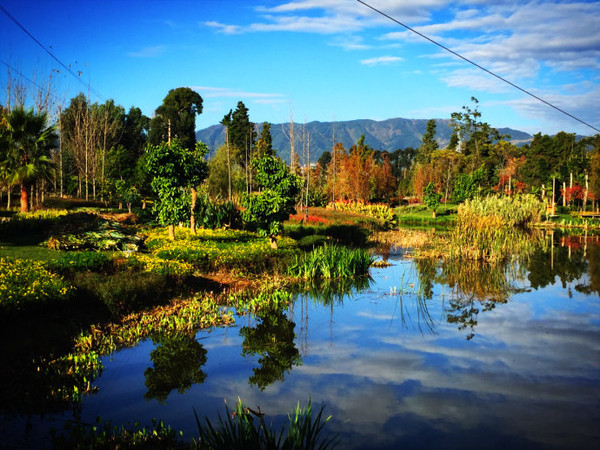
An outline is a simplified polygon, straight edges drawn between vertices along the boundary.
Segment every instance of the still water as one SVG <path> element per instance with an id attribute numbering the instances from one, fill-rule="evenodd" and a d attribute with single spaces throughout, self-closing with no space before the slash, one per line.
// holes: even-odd
<path id="1" fill-rule="evenodd" d="M 495 268 L 470 265 L 447 267 L 435 262 L 418 262 L 393 249 L 384 255 L 391 267 L 371 269 L 370 280 L 358 280 L 354 287 L 317 286 L 311 293 L 296 294 L 289 310 L 265 318 L 237 317 L 235 326 L 198 332 L 197 336 L 146 342 L 104 358 L 104 372 L 95 382 L 100 391 L 82 400 L 80 419 L 91 424 L 99 416 L 116 424 L 149 423 L 156 416 L 191 438 L 196 435 L 194 411 L 213 420 L 225 412 L 224 402 L 233 408 L 239 396 L 249 407 L 260 408 L 268 422 L 280 424 L 299 401 L 303 406 L 312 398 L 313 408 L 325 403 L 325 413 L 333 416 L 325 432 L 339 435 L 341 449 L 452 448 L 492 449 L 501 448 L 600 448 L 600 242 L 576 237 L 535 253 L 525 262 Z M 53 427 L 61 429 L 63 421 L 73 415 L 64 413 L 34 420 L 34 433 Z"/>

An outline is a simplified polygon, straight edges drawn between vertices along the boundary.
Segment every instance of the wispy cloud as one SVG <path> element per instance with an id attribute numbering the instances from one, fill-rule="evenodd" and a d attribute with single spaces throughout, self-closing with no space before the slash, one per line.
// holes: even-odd
<path id="1" fill-rule="evenodd" d="M 214 28 L 221 32 L 225 34 L 237 34 L 243 31 L 242 27 L 235 25 L 231 25 L 225 24 L 215 21 L 207 21 L 202 23 L 209 27 Z"/>
<path id="2" fill-rule="evenodd" d="M 278 103 L 286 101 L 286 97 L 282 94 L 276 93 L 266 93 L 245 91 L 233 88 L 225 87 L 199 86 L 190 86 L 190 88 L 198 92 L 202 97 L 211 98 L 229 98 L 252 99 L 257 103 Z"/>
<path id="3" fill-rule="evenodd" d="M 127 53 L 127 56 L 137 58 L 153 58 L 158 57 L 164 54 L 167 49 L 167 45 L 158 45 L 156 46 L 151 46 L 145 47 L 138 51 L 132 52 Z"/>
<path id="4" fill-rule="evenodd" d="M 364 59 L 360 61 L 361 64 L 370 66 L 379 65 L 388 65 L 397 63 L 404 60 L 403 58 L 394 56 L 381 56 L 372 58 Z"/>

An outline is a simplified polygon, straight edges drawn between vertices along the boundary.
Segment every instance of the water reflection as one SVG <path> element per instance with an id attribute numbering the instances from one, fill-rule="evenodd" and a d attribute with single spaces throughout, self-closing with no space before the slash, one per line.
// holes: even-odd
<path id="1" fill-rule="evenodd" d="M 292 289 L 294 293 L 305 295 L 325 306 L 343 303 L 344 298 L 351 297 L 356 293 L 368 289 L 372 282 L 372 278 L 368 276 L 358 276 L 356 277 L 337 280 L 335 279 L 324 279 L 312 280 L 297 284 Z"/>
<path id="2" fill-rule="evenodd" d="M 568 289 L 568 284 L 578 281 L 574 288 L 581 293 L 600 295 L 600 236 L 596 235 L 590 236 L 586 234 L 581 235 L 565 234 L 557 232 L 550 232 L 547 237 L 552 243 L 550 250 L 538 249 L 531 257 L 526 266 L 529 272 L 528 279 L 532 289 L 540 289 L 552 284 L 559 278 L 563 289 Z"/>
<path id="3" fill-rule="evenodd" d="M 157 345 L 150 354 L 150 358 L 153 363 L 153 367 L 148 367 L 144 372 L 147 391 L 144 395 L 145 400 L 157 399 L 160 403 L 165 402 L 171 391 L 176 389 L 181 395 L 194 384 L 204 383 L 207 374 L 201 369 L 207 362 L 207 351 L 202 345 L 192 337 L 185 335 L 178 335 L 159 338 L 153 341 Z"/>
<path id="4" fill-rule="evenodd" d="M 276 381 L 283 382 L 285 373 L 289 373 L 293 366 L 300 365 L 302 361 L 299 352 L 294 343 L 295 333 L 294 334 L 295 323 L 287 318 L 283 311 L 272 311 L 257 318 L 257 326 L 245 326 L 240 329 L 240 335 L 243 339 L 242 346 L 242 356 L 259 355 L 258 362 L 260 366 L 253 369 L 253 374 L 249 379 L 249 384 L 257 386 L 261 391 Z"/>
<path id="5" fill-rule="evenodd" d="M 223 411 L 223 398 L 232 404 L 240 396 L 247 404 L 259 406 L 272 417 L 284 417 L 296 403 L 312 398 L 314 406 L 324 402 L 333 418 L 327 432 L 339 432 L 343 440 L 341 448 L 599 448 L 600 348 L 600 301 L 600 246 L 596 238 L 547 234 L 547 245 L 533 250 L 527 258 L 501 265 L 443 263 L 436 260 L 409 260 L 390 254 L 391 267 L 372 269 L 372 279 L 351 285 L 326 284 L 303 287 L 290 309 L 248 318 L 247 326 L 199 332 L 203 345 L 188 337 L 155 340 L 155 349 L 150 343 L 112 355 L 98 381 L 100 392 L 81 401 L 82 420 L 91 424 L 98 415 L 119 425 L 136 420 L 145 425 L 155 416 L 192 436 L 196 429 L 192 411 L 214 418 Z M 36 394 L 35 387 L 12 396 Z"/>

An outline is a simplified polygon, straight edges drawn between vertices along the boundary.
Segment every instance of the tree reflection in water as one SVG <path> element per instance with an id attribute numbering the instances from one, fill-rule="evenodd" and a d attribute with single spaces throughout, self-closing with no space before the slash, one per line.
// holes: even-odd
<path id="1" fill-rule="evenodd" d="M 145 377 L 145 384 L 148 390 L 144 395 L 145 400 L 157 399 L 161 403 L 165 402 L 171 391 L 175 389 L 181 394 L 187 390 L 194 384 L 204 383 L 206 376 L 201 367 L 207 363 L 206 349 L 192 337 L 185 335 L 162 337 L 156 340 L 157 347 L 149 354 L 154 366 L 147 368 L 144 373 Z"/>
<path id="2" fill-rule="evenodd" d="M 293 366 L 302 364 L 300 354 L 294 343 L 295 333 L 294 334 L 295 323 L 287 318 L 283 311 L 269 311 L 258 317 L 258 323 L 255 327 L 246 326 L 241 328 L 240 334 L 244 339 L 242 345 L 242 355 L 245 357 L 249 355 L 258 355 L 259 367 L 253 369 L 253 374 L 249 379 L 249 383 L 256 386 L 262 390 L 276 381 L 283 381 L 285 373 L 289 373 Z"/>
<path id="3" fill-rule="evenodd" d="M 589 235 L 584 231 L 582 235 L 566 234 L 552 231 L 548 233 L 547 237 L 553 244 L 549 250 L 538 249 L 531 257 L 526 265 L 529 272 L 528 278 L 532 288 L 536 289 L 543 288 L 556 282 L 557 277 L 565 290 L 569 284 L 581 278 L 585 273 L 589 274 L 588 284 L 581 282 L 574 286 L 575 290 L 589 295 L 595 293 L 600 295 L 600 235 Z"/>
<path id="4" fill-rule="evenodd" d="M 585 283 L 579 282 L 573 289 L 587 294 L 600 293 L 600 238 L 596 236 L 587 236 L 562 235 L 553 231 L 547 233 L 546 242 L 535 240 L 536 245 L 528 246 L 525 255 L 513 255 L 502 262 L 491 264 L 486 262 L 454 258 L 445 260 L 440 266 L 439 260 L 428 258 L 420 258 L 415 261 L 420 283 L 419 295 L 430 300 L 433 295 L 433 286 L 437 283 L 451 288 L 451 296 L 445 309 L 447 322 L 457 324 L 459 330 L 467 330 L 467 340 L 474 338 L 479 314 L 493 310 L 497 305 L 507 303 L 512 294 L 525 290 L 516 283 L 528 280 L 531 288 L 538 289 L 554 283 L 558 277 L 564 289 L 577 280 L 585 279 L 584 274 L 589 273 L 589 282 Z"/>

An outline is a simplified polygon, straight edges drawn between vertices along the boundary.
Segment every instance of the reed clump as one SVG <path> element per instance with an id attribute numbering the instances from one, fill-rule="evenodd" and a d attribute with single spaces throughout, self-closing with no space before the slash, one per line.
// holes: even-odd
<path id="1" fill-rule="evenodd" d="M 322 406 L 315 417 L 310 400 L 306 408 L 302 408 L 298 404 L 292 414 L 288 414 L 288 421 L 279 432 L 265 422 L 264 415 L 260 410 L 256 411 L 242 404 L 239 399 L 232 414 L 228 408 L 224 420 L 220 415 L 217 424 L 212 424 L 207 418 L 203 424 L 194 409 L 199 436 L 198 441 L 194 441 L 194 448 L 221 449 L 237 448 L 256 449 L 319 449 L 323 450 L 335 448 L 338 442 L 337 434 L 331 437 L 324 436 L 324 428 L 331 419 L 331 416 L 324 416 L 324 406 Z"/>
<path id="2" fill-rule="evenodd" d="M 532 195 L 509 197 L 498 197 L 490 196 L 466 201 L 458 208 L 458 218 L 456 226 L 452 233 L 448 247 L 449 256 L 453 258 L 473 260 L 480 260 L 496 263 L 510 259 L 518 255 L 530 254 L 540 241 L 531 230 L 531 226 L 540 220 L 545 205 Z"/>
<path id="3" fill-rule="evenodd" d="M 345 278 L 368 274 L 368 270 L 374 260 L 367 250 L 360 248 L 351 249 L 343 246 L 331 245 L 325 245 L 315 249 L 311 252 L 298 256 L 288 269 L 291 276 L 307 279 L 332 279 Z"/>

